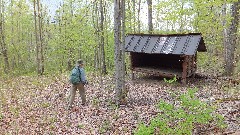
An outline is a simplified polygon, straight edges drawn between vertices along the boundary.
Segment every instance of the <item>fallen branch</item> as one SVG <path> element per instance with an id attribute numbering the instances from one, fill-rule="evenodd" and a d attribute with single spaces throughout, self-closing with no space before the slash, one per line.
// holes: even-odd
<path id="1" fill-rule="evenodd" d="M 216 99 L 215 103 L 229 102 L 229 101 L 233 102 L 234 101 L 240 101 L 240 98 L 236 97 L 238 98 L 232 97 L 228 98 Z"/>

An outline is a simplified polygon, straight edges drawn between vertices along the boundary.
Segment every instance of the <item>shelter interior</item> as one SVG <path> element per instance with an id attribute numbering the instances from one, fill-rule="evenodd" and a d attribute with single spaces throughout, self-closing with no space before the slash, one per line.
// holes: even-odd
<path id="1" fill-rule="evenodd" d="M 185 58 L 180 55 L 168 54 L 153 54 L 141 53 L 137 53 L 131 52 L 131 60 L 132 64 L 131 67 L 133 71 L 145 72 L 146 73 L 163 76 L 170 77 L 174 77 L 175 75 L 179 78 L 182 77 L 183 65 L 184 59 Z"/>

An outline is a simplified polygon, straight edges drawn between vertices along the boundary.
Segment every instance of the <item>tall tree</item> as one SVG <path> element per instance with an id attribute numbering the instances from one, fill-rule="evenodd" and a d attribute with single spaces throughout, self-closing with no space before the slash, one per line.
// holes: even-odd
<path id="1" fill-rule="evenodd" d="M 107 74 L 106 64 L 105 57 L 105 46 L 104 39 L 105 41 L 104 34 L 104 12 L 103 8 L 104 10 L 103 0 L 100 0 L 100 43 L 102 58 L 101 57 L 102 61 L 102 72 L 103 74 Z"/>
<path id="2" fill-rule="evenodd" d="M 92 9 L 93 7 L 92 18 L 92 23 L 95 30 L 94 32 L 95 38 L 96 38 L 98 42 L 98 46 L 96 46 L 95 51 L 95 67 L 96 69 L 100 69 L 101 71 L 101 62 L 100 58 L 101 60 L 100 55 L 101 45 L 99 41 L 100 36 L 99 33 L 100 35 L 99 28 L 100 30 L 99 25 L 99 13 L 98 2 L 99 1 L 95 0 L 92 5 L 93 6 Z M 101 77 L 102 79 L 102 76 Z"/>
<path id="3" fill-rule="evenodd" d="M 141 23 L 140 19 L 141 5 L 141 0 L 139 0 L 138 7 L 138 14 L 137 18 L 138 22 L 137 25 L 138 23 L 138 31 L 140 34 L 141 28 L 141 26 L 140 21 Z"/>
<path id="4" fill-rule="evenodd" d="M 148 31 L 149 33 L 153 33 L 153 29 L 152 16 L 152 0 L 147 0 L 148 8 Z"/>
<path id="5" fill-rule="evenodd" d="M 39 48 L 40 44 L 39 46 L 39 39 L 40 41 L 39 36 L 38 30 L 38 26 L 37 22 L 38 24 L 37 18 L 38 14 L 37 16 L 37 1 L 35 0 L 33 1 L 34 7 L 34 18 L 35 30 L 35 34 L 36 48 L 36 57 L 37 69 L 37 73 L 40 74 L 41 74 L 40 65 L 41 60 L 40 62 L 39 52 L 40 54 Z"/>
<path id="6" fill-rule="evenodd" d="M 135 26 L 136 20 L 136 0 L 132 0 L 133 6 L 133 25 L 134 23 L 133 27 L 133 31 L 135 34 L 136 30 L 136 26 L 135 28 L 136 24 Z"/>
<path id="7" fill-rule="evenodd" d="M 68 62 L 68 70 L 71 70 L 73 66 L 75 61 L 74 62 L 73 53 L 74 47 L 73 49 L 72 45 L 75 39 L 74 38 L 70 36 L 71 40 L 69 41 L 71 45 L 70 45 L 69 49 Z M 67 20 L 69 25 L 71 26 L 73 25 L 74 11 L 73 5 L 74 1 L 75 0 L 70 0 L 69 3 L 70 10 L 70 14 Z M 70 31 L 71 35 L 73 35 L 74 27 L 70 27 L 71 31 L 71 33 Z M 67 26 L 64 27 L 67 28 Z"/>
<path id="8" fill-rule="evenodd" d="M 11 20 L 11 33 L 14 33 L 14 17 L 13 8 L 14 2 L 15 1 L 11 0 L 10 8 Z M 13 46 L 15 46 L 14 39 L 13 37 L 9 37 L 11 38 L 11 43 L 9 43 Z M 16 64 L 12 64 L 12 68 L 14 68 L 14 65 Z M 14 36 L 13 34 L 12 36 Z M 17 20 L 18 22 L 18 19 Z M 14 60 L 15 60 L 15 59 L 14 58 Z M 14 62 L 13 61 L 13 63 L 14 63 Z"/>
<path id="9" fill-rule="evenodd" d="M 115 52 L 115 80 L 116 84 L 115 89 L 116 96 L 115 94 L 116 103 L 117 105 L 124 104 L 126 100 L 127 93 L 125 85 L 125 63 L 124 58 L 125 60 L 124 54 L 125 56 L 124 45 L 124 41 L 123 39 L 125 38 L 124 34 L 125 28 L 124 24 L 125 20 L 125 0 L 114 0 L 114 34 Z"/>
<path id="10" fill-rule="evenodd" d="M 4 6 L 5 4 L 3 0 L 0 0 L 0 39 L 1 51 L 4 59 L 5 67 L 4 66 L 5 73 L 8 73 L 10 67 L 9 66 L 9 62 L 8 55 L 7 46 L 5 40 L 4 26 L 5 22 L 4 13 L 5 12 L 4 9 L 5 7 Z"/>
<path id="11" fill-rule="evenodd" d="M 36 49 L 36 57 L 37 67 L 37 71 L 38 75 L 43 75 L 44 71 L 44 60 L 43 39 L 44 41 L 43 36 L 43 26 L 42 28 L 43 23 L 42 8 L 40 1 L 41 0 L 35 0 L 33 1 L 34 11 L 34 16 L 35 32 Z"/>
<path id="12" fill-rule="evenodd" d="M 43 45 L 43 40 L 44 42 L 43 35 L 43 16 L 42 11 L 43 13 L 42 9 L 42 5 L 40 4 L 40 0 L 37 0 L 38 18 L 38 22 L 39 28 L 38 26 L 39 30 L 38 28 L 39 32 L 39 43 L 40 47 L 39 45 L 40 49 L 40 68 L 39 66 L 40 70 L 39 68 L 40 72 L 40 74 L 41 76 L 44 72 L 44 54 L 43 50 L 44 52 Z"/>
<path id="13" fill-rule="evenodd" d="M 228 28 L 227 33 L 225 39 L 224 47 L 225 55 L 224 53 L 225 63 L 225 74 L 229 76 L 232 75 L 233 75 L 234 69 L 234 63 L 235 59 L 234 58 L 234 54 L 236 46 L 237 36 L 237 32 L 239 21 L 239 17 L 240 17 L 239 13 L 240 7 L 240 0 L 236 1 L 238 2 L 234 2 L 231 8 L 231 16 L 232 18 L 229 29 Z"/>

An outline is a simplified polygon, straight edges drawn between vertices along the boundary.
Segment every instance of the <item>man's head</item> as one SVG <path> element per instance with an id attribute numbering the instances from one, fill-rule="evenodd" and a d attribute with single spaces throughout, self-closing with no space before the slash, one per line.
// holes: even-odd
<path id="1" fill-rule="evenodd" d="M 79 61 L 78 59 L 76 63 L 77 65 L 78 66 L 82 67 L 83 65 L 83 60 L 79 59 Z"/>

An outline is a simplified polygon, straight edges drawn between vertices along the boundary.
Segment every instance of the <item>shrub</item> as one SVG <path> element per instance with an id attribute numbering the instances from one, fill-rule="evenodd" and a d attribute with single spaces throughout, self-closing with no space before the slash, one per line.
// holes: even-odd
<path id="1" fill-rule="evenodd" d="M 158 114 L 155 118 L 151 119 L 151 120 L 149 125 L 145 125 L 144 123 L 139 124 L 137 129 L 135 132 L 136 135 L 141 135 L 160 134 L 166 135 L 171 134 L 180 135 L 184 134 L 191 135 L 195 124 L 208 124 L 211 122 L 215 123 L 215 124 L 221 128 L 224 128 L 224 124 L 223 120 L 224 120 L 222 116 L 214 113 L 215 109 L 209 105 L 204 102 L 201 101 L 194 96 L 194 95 L 196 91 L 193 89 L 189 89 L 187 93 L 175 97 L 175 103 L 173 104 L 168 103 L 164 101 L 163 100 L 159 102 L 158 107 L 162 112 L 161 114 Z"/>

